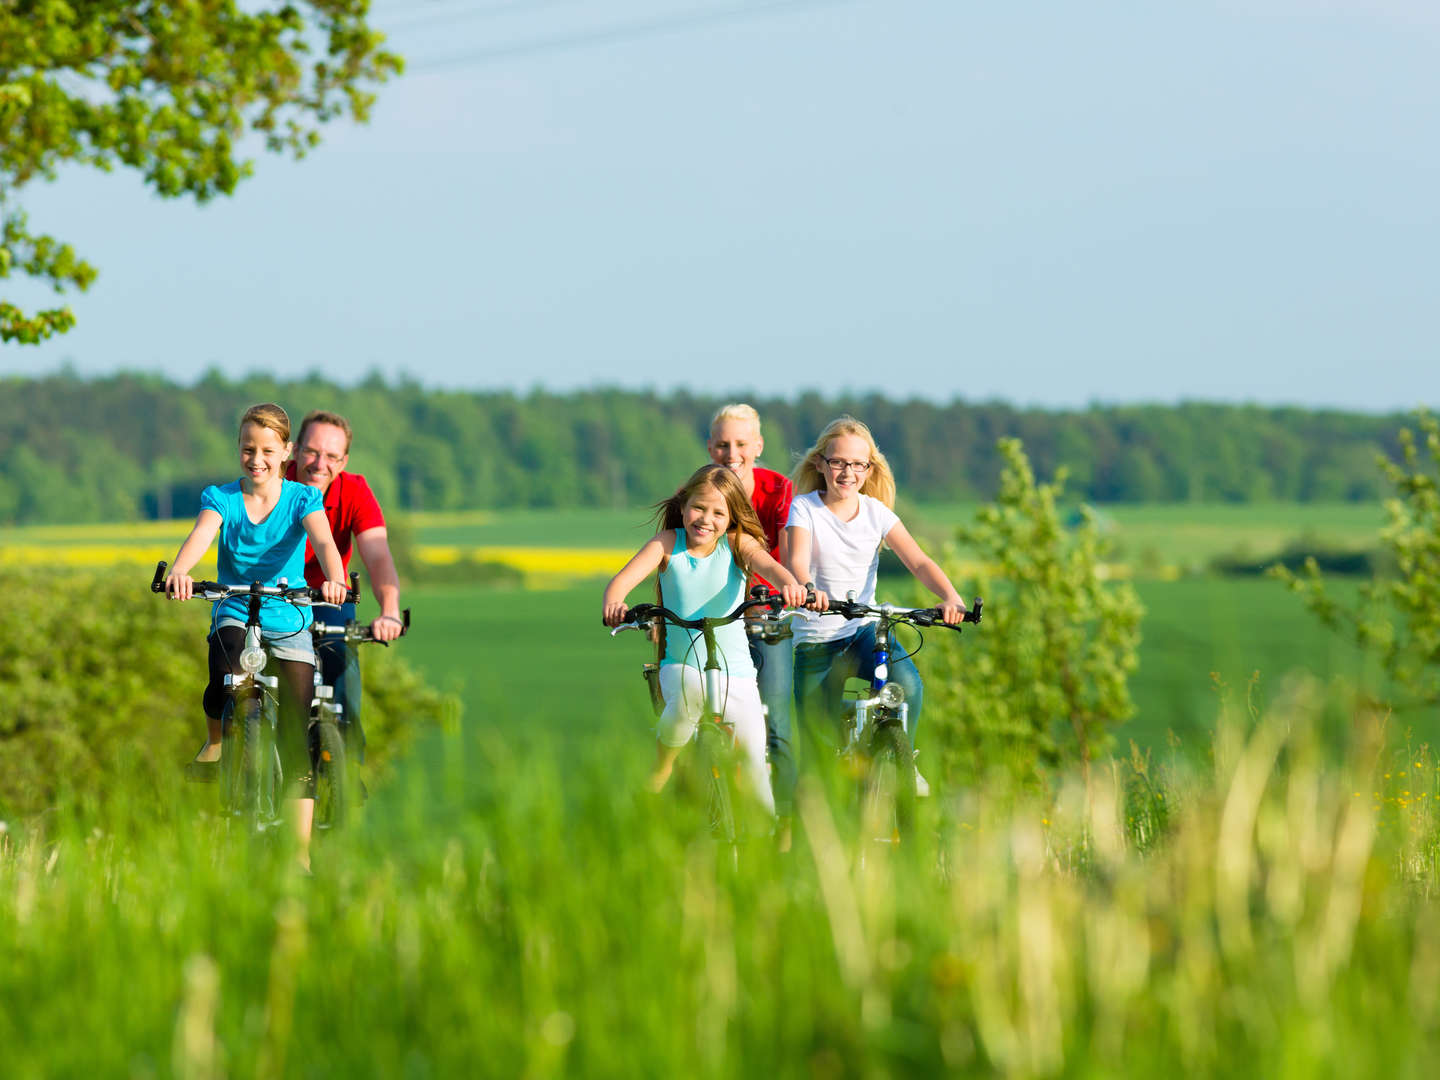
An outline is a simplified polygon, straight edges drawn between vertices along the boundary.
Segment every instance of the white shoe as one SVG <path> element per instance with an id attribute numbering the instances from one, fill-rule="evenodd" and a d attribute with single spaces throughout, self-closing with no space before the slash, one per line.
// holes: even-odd
<path id="1" fill-rule="evenodd" d="M 923 798 L 930 796 L 931 792 L 929 784 L 920 772 L 917 767 L 915 771 L 915 779 L 916 795 Z"/>

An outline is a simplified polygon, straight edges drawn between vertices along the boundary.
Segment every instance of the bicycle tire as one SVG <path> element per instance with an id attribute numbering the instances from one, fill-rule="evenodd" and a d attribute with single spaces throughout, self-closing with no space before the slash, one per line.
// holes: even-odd
<path id="1" fill-rule="evenodd" d="M 913 756 L 907 734 L 899 724 L 880 721 L 872 731 L 869 743 L 868 761 L 861 798 L 861 818 L 862 840 L 899 845 L 913 830 L 916 790 Z"/>
<path id="2" fill-rule="evenodd" d="M 312 728 L 315 789 L 315 828 L 320 829 L 342 829 L 348 822 L 351 797 L 348 774 L 345 741 L 334 721 L 333 710 L 322 704 L 319 716 Z"/>
<path id="3" fill-rule="evenodd" d="M 737 849 L 738 837 L 731 777 L 732 771 L 729 735 L 715 722 L 702 720 L 696 736 L 696 755 L 701 771 L 706 813 L 709 831 L 718 843 L 728 846 L 734 853 Z"/>
<path id="4" fill-rule="evenodd" d="M 222 736 L 222 751 L 220 765 L 220 796 L 222 811 L 228 815 L 254 820 L 258 815 L 260 792 L 260 733 L 263 726 L 261 705 L 256 695 L 248 694 L 237 701 L 234 697 L 227 700 L 221 714 Z"/>

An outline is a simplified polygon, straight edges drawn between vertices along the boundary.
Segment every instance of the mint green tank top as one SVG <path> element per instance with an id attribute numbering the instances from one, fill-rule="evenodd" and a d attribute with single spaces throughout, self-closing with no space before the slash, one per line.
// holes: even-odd
<path id="1" fill-rule="evenodd" d="M 721 617 L 733 611 L 745 597 L 746 577 L 734 560 L 726 535 L 722 536 L 709 556 L 698 558 L 687 553 L 685 531 L 678 527 L 669 565 L 659 575 L 662 603 L 684 619 Z M 742 620 L 716 629 L 715 635 L 721 666 L 730 676 L 754 678 L 755 673 Z M 661 664 L 687 664 L 703 670 L 707 655 L 702 633 L 673 626 L 666 626 L 666 650 Z"/>

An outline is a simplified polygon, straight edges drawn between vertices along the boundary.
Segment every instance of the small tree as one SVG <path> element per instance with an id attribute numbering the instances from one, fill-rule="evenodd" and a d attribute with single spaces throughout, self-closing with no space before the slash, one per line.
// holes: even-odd
<path id="1" fill-rule="evenodd" d="M 162 197 L 229 195 L 251 169 L 237 147 L 247 131 L 259 134 L 268 150 L 302 155 L 319 141 L 317 126 L 342 114 L 364 122 L 373 98 L 364 88 L 400 70 L 400 60 L 381 48 L 383 38 L 365 23 L 369 0 L 312 0 L 269 7 L 226 0 L 195 3 L 184 0 L 112 0 L 79 3 L 62 0 L 0 0 L 0 281 L 17 273 L 49 285 L 57 293 L 89 287 L 97 272 L 68 244 L 32 230 L 15 197 L 30 180 L 54 178 L 60 164 L 75 163 L 110 171 L 118 166 L 136 169 Z M 0 342 L 36 343 L 72 327 L 75 316 L 65 306 L 29 313 L 0 297 Z"/>
<path id="2" fill-rule="evenodd" d="M 1402 460 L 1376 459 L 1394 494 L 1383 502 L 1387 521 L 1380 534 L 1380 543 L 1388 557 L 1378 562 L 1395 567 L 1392 576 L 1377 576 L 1362 587 L 1352 608 L 1334 599 L 1313 556 L 1298 574 L 1278 565 L 1270 572 L 1302 597 L 1307 608 L 1327 626 L 1354 638 L 1361 647 L 1377 656 L 1393 690 L 1391 706 L 1425 706 L 1440 702 L 1440 420 L 1422 412 L 1417 418 L 1418 433 L 1406 427 L 1399 433 Z"/>
<path id="3" fill-rule="evenodd" d="M 1063 526 L 1056 505 L 1064 486 L 1063 467 L 1050 484 L 1038 484 L 1019 439 L 1002 439 L 998 445 L 1004 462 L 998 499 L 978 510 L 974 524 L 960 528 L 956 538 L 980 559 L 979 587 L 987 602 L 981 626 L 965 633 L 960 649 L 945 649 L 930 665 L 926 712 L 940 728 L 949 727 L 952 740 L 977 772 L 1004 762 L 1017 774 L 1033 776 L 1066 761 L 1077 761 L 1088 776 L 1089 763 L 1111 746 L 1114 728 L 1134 714 L 1128 679 L 1137 667 L 1141 606 L 1130 584 L 1112 580 L 1103 559 L 1107 548 L 1087 507 L 1074 529 Z M 954 566 L 951 577 L 959 581 L 965 576 Z"/>

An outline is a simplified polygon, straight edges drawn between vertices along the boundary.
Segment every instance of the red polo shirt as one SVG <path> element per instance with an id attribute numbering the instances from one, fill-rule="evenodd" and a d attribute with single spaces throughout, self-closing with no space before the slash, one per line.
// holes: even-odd
<path id="1" fill-rule="evenodd" d="M 386 526 L 383 514 L 365 478 L 361 475 L 341 471 L 324 492 L 324 507 L 344 568 L 348 571 L 354 536 L 373 528 Z M 319 587 L 326 579 L 307 538 L 305 558 L 305 577 L 309 585 Z M 296 480 L 296 466 L 293 461 L 287 468 L 286 479 Z"/>
<path id="2" fill-rule="evenodd" d="M 755 487 L 750 500 L 760 520 L 772 557 L 779 559 L 779 539 L 788 519 L 793 493 L 792 482 L 784 475 L 764 467 L 756 466 L 754 470 Z M 755 574 L 755 581 L 773 589 L 773 584 Z"/>

